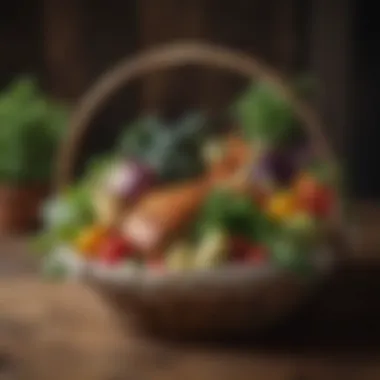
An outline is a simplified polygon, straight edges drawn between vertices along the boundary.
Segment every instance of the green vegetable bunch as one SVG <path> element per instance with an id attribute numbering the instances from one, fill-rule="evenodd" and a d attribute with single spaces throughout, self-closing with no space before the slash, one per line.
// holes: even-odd
<path id="1" fill-rule="evenodd" d="M 47 99 L 37 86 L 36 82 L 32 78 L 23 77 L 13 83 L 0 94 L 0 181 L 12 182 L 45 182 L 50 176 L 52 168 L 53 158 L 57 149 L 57 145 L 62 136 L 67 119 L 68 113 L 66 108 Z"/>
<path id="2" fill-rule="evenodd" d="M 235 193 L 226 189 L 219 188 L 210 193 L 201 211 L 196 227 L 196 236 L 210 229 L 214 229 L 226 231 L 232 236 L 238 236 L 243 237 L 250 241 L 257 243 L 265 243 L 271 238 L 275 230 L 276 226 L 249 197 Z"/>
<path id="3" fill-rule="evenodd" d="M 166 182 L 176 181 L 190 178 L 200 173 L 203 169 L 203 161 L 201 149 L 203 140 L 205 133 L 205 119 L 202 114 L 194 112 L 186 115 L 175 122 L 169 124 L 156 117 L 144 117 L 139 119 L 132 125 L 126 128 L 125 132 L 121 140 L 121 150 L 125 155 L 148 165 L 154 169 L 158 175 L 160 179 Z"/>
<path id="4" fill-rule="evenodd" d="M 102 184 L 105 176 L 111 169 L 116 162 L 118 162 L 118 157 L 116 154 L 108 153 L 108 154 L 97 156 L 89 161 L 89 162 L 86 166 L 84 176 L 80 180 L 77 186 L 91 191 L 97 187 Z"/>
<path id="5" fill-rule="evenodd" d="M 237 101 L 233 106 L 232 111 L 236 118 L 245 138 L 252 140 L 258 141 L 267 145 L 275 146 L 280 144 L 291 136 L 300 133 L 300 126 L 292 106 L 283 96 L 273 84 L 262 81 L 250 86 Z M 311 77 L 307 76 L 301 76 L 294 82 L 294 93 L 302 97 L 308 97 L 314 88 L 314 84 Z"/>
<path id="6" fill-rule="evenodd" d="M 93 223 L 95 216 L 92 200 L 92 192 L 101 182 L 105 173 L 108 171 L 115 161 L 114 155 L 110 154 L 92 159 L 87 166 L 83 178 L 79 181 L 72 185 L 62 193 L 44 203 L 42 211 L 42 216 L 44 228 L 33 240 L 33 247 L 34 251 L 48 254 L 53 251 L 56 247 L 69 242 L 76 238 L 79 231 L 84 227 Z"/>
<path id="7" fill-rule="evenodd" d="M 66 192 L 46 202 L 42 211 L 43 213 L 44 230 L 33 240 L 34 249 L 36 252 L 47 253 L 52 252 L 55 247 L 73 240 L 82 228 L 92 223 L 94 219 L 94 212 L 91 200 L 91 190 L 84 182 L 83 184 L 77 184 L 66 190 Z"/>

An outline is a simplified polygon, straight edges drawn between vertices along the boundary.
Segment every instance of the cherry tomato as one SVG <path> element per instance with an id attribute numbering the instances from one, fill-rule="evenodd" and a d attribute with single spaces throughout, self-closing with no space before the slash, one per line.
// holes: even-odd
<path id="1" fill-rule="evenodd" d="M 327 216 L 330 212 L 332 207 L 333 199 L 332 193 L 326 189 L 324 189 L 316 195 L 307 197 L 299 203 L 304 203 L 306 208 L 314 215 L 319 217 L 323 217 Z"/>
<path id="2" fill-rule="evenodd" d="M 299 195 L 313 193 L 319 186 L 317 185 L 319 185 L 315 178 L 314 179 L 311 175 L 305 174 L 301 176 L 300 176 L 296 182 L 294 188 L 296 194 Z"/>
<path id="3" fill-rule="evenodd" d="M 119 236 L 115 235 L 113 236 L 109 236 L 104 242 L 100 249 L 99 256 L 102 261 L 108 264 L 117 264 L 122 260 L 132 255 L 133 251 L 133 247 L 125 240 Z"/>
<path id="4" fill-rule="evenodd" d="M 266 248 L 262 246 L 255 246 L 250 248 L 247 254 L 246 258 L 246 262 L 256 265 L 264 263 L 268 261 L 268 253 Z"/>
<path id="5" fill-rule="evenodd" d="M 233 237 L 230 242 L 230 248 L 231 256 L 232 260 L 243 260 L 247 253 L 250 248 L 250 243 L 245 239 L 241 237 Z"/>
<path id="6" fill-rule="evenodd" d="M 295 189 L 299 205 L 301 208 L 315 216 L 322 217 L 326 216 L 331 210 L 333 203 L 334 198 L 333 193 L 329 188 L 327 188 L 318 182 L 311 176 L 305 176 L 299 180 L 297 184 Z"/>

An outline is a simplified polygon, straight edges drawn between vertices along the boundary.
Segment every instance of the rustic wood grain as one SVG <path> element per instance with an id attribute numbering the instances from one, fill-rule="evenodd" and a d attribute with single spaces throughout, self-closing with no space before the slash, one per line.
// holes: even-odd
<path id="1" fill-rule="evenodd" d="M 352 85 L 352 76 L 351 72 L 353 68 L 354 54 L 352 50 L 354 42 L 353 34 L 354 4 L 343 0 L 332 2 L 328 0 L 313 0 L 311 15 L 311 46 L 310 50 L 311 70 L 319 81 L 316 93 L 317 106 L 326 127 L 325 131 L 334 144 L 334 148 L 339 150 L 340 154 L 347 154 L 347 143 L 349 143 L 354 125 L 352 123 L 354 107 L 351 106 L 354 91 Z"/>
<path id="2" fill-rule="evenodd" d="M 204 2 L 199 0 L 185 0 L 180 2 L 173 0 L 162 0 L 160 3 L 159 13 L 157 9 L 157 3 L 153 0 L 140 0 L 138 3 L 139 17 L 139 27 L 141 48 L 146 49 L 175 41 L 188 39 L 193 40 L 201 39 L 205 37 L 204 12 Z M 170 103 L 177 100 L 183 107 L 182 103 L 186 103 L 188 99 L 192 101 L 195 96 L 196 89 L 193 83 L 197 81 L 193 70 L 184 70 L 176 70 L 164 71 L 151 73 L 142 79 L 141 105 L 145 111 L 150 111 L 163 110 L 167 105 L 167 99 L 170 98 Z M 192 105 L 185 104 L 188 108 Z"/>
<path id="3" fill-rule="evenodd" d="M 139 336 L 130 331 L 123 332 L 116 322 L 115 317 L 91 291 L 77 284 L 44 284 L 34 278 L 26 278 L 10 280 L 0 282 L 0 379 L 57 379 L 89 379 L 93 380 L 130 379 L 136 380 L 153 379 L 238 379 L 247 380 L 252 378 L 293 380 L 298 379 L 377 379 L 380 375 L 380 368 L 375 359 L 371 360 L 349 356 L 335 356 L 324 354 L 292 354 L 284 352 L 266 353 L 257 348 L 233 349 L 188 347 L 150 340 Z"/>
<path id="4" fill-rule="evenodd" d="M 36 274 L 38 270 L 38 256 L 32 254 L 32 245 L 30 239 L 18 235 L 14 236 L 0 236 L 0 278 L 11 277 L 17 275 Z"/>
<path id="5" fill-rule="evenodd" d="M 43 1 L 44 56 L 50 79 L 52 94 L 60 99 L 71 100 L 81 95 L 87 84 L 86 60 L 84 52 L 84 45 L 82 40 L 83 34 L 83 28 L 82 28 L 84 9 L 82 9 L 83 2 L 70 0 L 62 2 L 53 0 Z"/>
<path id="6" fill-rule="evenodd" d="M 338 379 L 369 380 L 380 378 L 380 333 L 377 328 L 380 315 L 378 296 L 380 289 L 380 267 L 377 259 L 344 262 L 314 297 L 287 321 L 253 340 L 222 343 L 218 345 L 182 344 L 155 340 L 138 333 L 130 326 L 120 326 L 118 317 L 94 291 L 82 285 L 73 283 L 67 284 L 49 283 L 41 281 L 36 275 L 37 261 L 29 253 L 25 241 L 19 238 L 11 238 L 0 242 L 0 362 L 0 380 L 64 380 L 123 380 L 217 379 L 250 380 L 254 378 L 272 380 L 334 380 Z"/>

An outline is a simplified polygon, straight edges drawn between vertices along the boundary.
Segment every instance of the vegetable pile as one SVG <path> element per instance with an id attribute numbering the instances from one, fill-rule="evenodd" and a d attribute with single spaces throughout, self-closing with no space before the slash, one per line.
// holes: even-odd
<path id="1" fill-rule="evenodd" d="M 170 123 L 157 117 L 143 117 L 125 129 L 119 146 L 112 154 L 93 163 L 80 181 L 48 203 L 44 210 L 45 228 L 38 238 L 39 249 L 47 252 L 46 269 L 48 274 L 77 274 L 86 268 L 99 267 L 105 270 L 148 270 L 162 273 L 205 269 L 235 264 L 255 266 L 269 264 L 302 271 L 312 270 L 314 257 L 322 248 L 326 240 L 324 234 L 328 219 L 335 206 L 337 194 L 337 178 L 330 165 L 318 158 L 300 128 L 289 105 L 267 83 L 258 83 L 241 96 L 231 110 L 235 127 L 217 134 L 209 127 L 211 123 L 202 113 L 191 112 Z"/>

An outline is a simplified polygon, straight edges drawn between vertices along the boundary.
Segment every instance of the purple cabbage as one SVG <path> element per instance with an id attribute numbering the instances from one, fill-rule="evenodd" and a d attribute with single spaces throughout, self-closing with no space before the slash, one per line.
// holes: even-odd
<path id="1" fill-rule="evenodd" d="M 252 174 L 254 181 L 268 181 L 278 183 L 282 185 L 286 185 L 289 184 L 296 174 L 298 172 L 309 164 L 312 158 L 312 151 L 308 145 L 301 145 L 291 148 L 282 148 L 272 149 L 265 153 L 259 160 L 258 164 L 256 164 Z"/>

